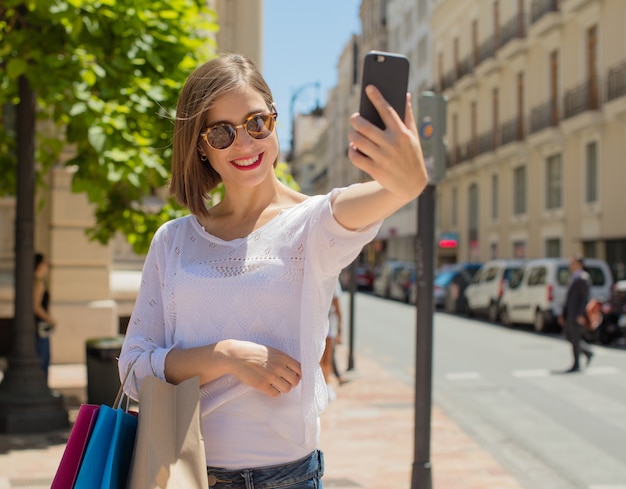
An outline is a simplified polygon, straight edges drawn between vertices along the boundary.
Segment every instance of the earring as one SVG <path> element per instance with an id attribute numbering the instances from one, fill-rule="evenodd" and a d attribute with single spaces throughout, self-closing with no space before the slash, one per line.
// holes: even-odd
<path id="1" fill-rule="evenodd" d="M 200 157 L 201 161 L 207 161 L 208 159 L 207 155 L 205 154 L 201 154 Z"/>

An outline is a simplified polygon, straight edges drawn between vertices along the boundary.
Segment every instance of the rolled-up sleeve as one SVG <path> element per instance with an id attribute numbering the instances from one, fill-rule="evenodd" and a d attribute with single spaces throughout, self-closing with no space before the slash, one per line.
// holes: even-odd
<path id="1" fill-rule="evenodd" d="M 164 231 L 162 227 L 155 235 L 144 263 L 141 282 L 136 301 L 129 323 L 119 360 L 119 376 L 123 380 L 130 369 L 134 364 L 133 374 L 125 389 L 130 397 L 137 399 L 142 379 L 149 375 L 154 375 L 165 381 L 165 359 L 170 350 L 175 346 L 168 338 L 165 309 L 164 285 L 166 270 L 166 262 L 167 250 L 165 246 Z"/>

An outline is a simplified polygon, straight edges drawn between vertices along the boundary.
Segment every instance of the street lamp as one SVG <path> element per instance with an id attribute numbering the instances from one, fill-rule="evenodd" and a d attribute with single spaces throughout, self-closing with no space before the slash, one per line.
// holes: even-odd
<path id="1" fill-rule="evenodd" d="M 27 78 L 23 75 L 18 78 L 20 99 L 17 111 L 17 172 L 15 235 L 16 250 L 14 287 L 15 291 L 12 347 L 8 358 L 9 366 L 0 385 L 0 433 L 32 433 L 49 431 L 67 427 L 69 423 L 67 411 L 61 397 L 55 396 L 49 388 L 43 372 L 40 367 L 35 348 L 35 323 L 33 307 L 34 218 L 35 166 L 35 144 L 36 96 Z"/>
<path id="2" fill-rule="evenodd" d="M 295 90 L 292 94 L 290 101 L 291 132 L 290 150 L 287 161 L 292 161 L 295 156 L 295 104 L 299 96 L 307 89 L 311 87 L 315 87 L 317 91 L 317 101 L 314 111 L 318 113 L 321 109 L 320 102 L 320 82 L 318 81 L 304 84 Z"/>

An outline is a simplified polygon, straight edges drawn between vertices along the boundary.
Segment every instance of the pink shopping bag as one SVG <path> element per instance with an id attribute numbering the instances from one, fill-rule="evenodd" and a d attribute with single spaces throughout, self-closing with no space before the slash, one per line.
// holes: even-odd
<path id="1" fill-rule="evenodd" d="M 50 489 L 72 489 L 74 485 L 85 450 L 92 430 L 98 415 L 100 407 L 100 405 L 82 404 L 79 409 L 76 420 L 72 429 L 62 457 L 55 476 Z"/>

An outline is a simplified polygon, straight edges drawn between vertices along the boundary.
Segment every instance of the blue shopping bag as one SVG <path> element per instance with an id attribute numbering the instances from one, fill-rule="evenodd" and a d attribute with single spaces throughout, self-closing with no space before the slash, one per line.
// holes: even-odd
<path id="1" fill-rule="evenodd" d="M 105 405 L 100 406 L 99 413 L 85 451 L 73 489 L 125 489 L 133 452 L 138 422 L 137 414 L 128 410 L 128 401 L 125 409 L 120 407 L 121 401 L 124 396 L 124 388 L 132 371 L 131 367 L 112 407 Z"/>
<path id="2" fill-rule="evenodd" d="M 134 446 L 138 423 L 137 416 L 133 414 L 117 408 L 115 426 L 112 437 L 100 487 L 102 489 L 122 489 L 126 487 Z"/>

